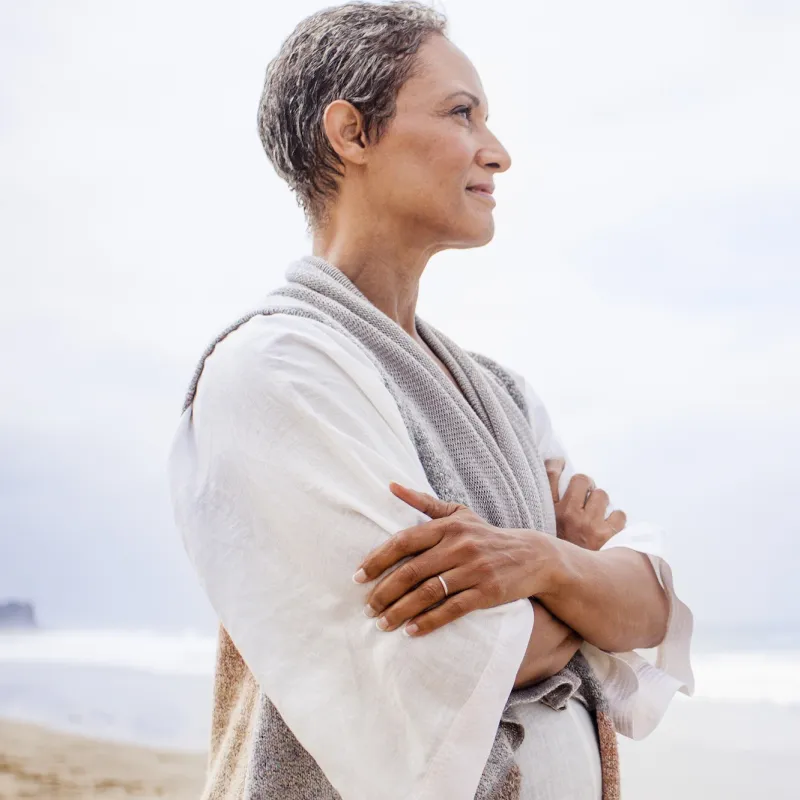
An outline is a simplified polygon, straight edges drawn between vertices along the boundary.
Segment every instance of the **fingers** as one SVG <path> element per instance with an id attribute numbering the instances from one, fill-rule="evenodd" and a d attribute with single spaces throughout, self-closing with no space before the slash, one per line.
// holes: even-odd
<path id="1" fill-rule="evenodd" d="M 427 550 L 440 542 L 444 534 L 443 525 L 436 520 L 426 522 L 400 531 L 371 552 L 361 564 L 359 568 L 353 576 L 353 580 L 357 583 L 364 583 L 378 577 L 387 569 L 404 558 Z"/>
<path id="2" fill-rule="evenodd" d="M 395 496 L 432 518 L 441 518 L 452 514 L 464 506 L 457 503 L 444 501 L 432 495 L 412 489 L 396 482 L 390 482 L 389 488 Z"/>
<path id="3" fill-rule="evenodd" d="M 593 488 L 586 502 L 585 507 L 586 512 L 591 516 L 595 516 L 599 519 L 604 519 L 609 501 L 609 496 L 605 490 L 597 488 Z"/>
<path id="4" fill-rule="evenodd" d="M 441 548 L 435 550 L 428 550 L 408 560 L 378 582 L 368 594 L 364 611 L 367 616 L 375 616 L 397 601 L 427 579 L 435 576 L 457 565 L 448 554 L 438 552 Z M 439 594 L 444 595 L 441 583 L 437 580 Z M 436 597 L 437 602 L 442 597 Z"/>
<path id="5" fill-rule="evenodd" d="M 472 611 L 485 607 L 484 596 L 477 588 L 471 588 L 450 596 L 440 605 L 412 619 L 403 630 L 409 635 L 414 637 L 427 634 L 463 616 Z"/>
<path id="6" fill-rule="evenodd" d="M 580 473 L 573 475 L 565 492 L 562 504 L 579 508 L 583 508 L 587 499 L 587 494 L 595 485 L 593 480 L 587 475 Z"/>
<path id="7" fill-rule="evenodd" d="M 616 533 L 620 532 L 625 527 L 627 520 L 625 512 L 621 510 L 614 510 L 608 517 L 606 521 Z"/>
<path id="8" fill-rule="evenodd" d="M 437 576 L 433 576 L 419 585 L 412 591 L 402 597 L 396 602 L 384 610 L 375 623 L 380 630 L 390 631 L 395 629 L 404 623 L 464 589 L 471 587 L 473 582 L 465 570 L 460 569 L 446 571 L 441 575 L 447 586 L 448 594 L 445 595 L 444 586 Z M 367 616 L 372 615 L 365 609 Z"/>
<path id="9" fill-rule="evenodd" d="M 558 486 L 560 477 L 565 467 L 565 460 L 561 458 L 548 459 L 544 462 L 554 504 L 559 502 L 559 491 Z"/>
<path id="10" fill-rule="evenodd" d="M 438 527 L 431 524 L 440 520 L 453 522 L 456 518 L 452 516 L 459 511 L 470 513 L 466 506 L 453 502 L 443 501 L 432 495 L 412 489 L 396 482 L 390 482 L 389 486 L 393 494 L 429 516 L 430 520 L 399 532 L 369 554 L 359 567 L 353 576 L 353 582 L 364 583 L 378 577 L 387 569 L 405 557 L 419 553 L 432 547 L 440 542 L 447 528 L 446 524 Z"/>

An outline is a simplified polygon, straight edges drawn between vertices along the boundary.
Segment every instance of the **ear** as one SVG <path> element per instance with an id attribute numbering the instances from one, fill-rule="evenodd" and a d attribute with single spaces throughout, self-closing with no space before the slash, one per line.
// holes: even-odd
<path id="1" fill-rule="evenodd" d="M 333 149 L 344 163 L 364 164 L 366 160 L 367 137 L 364 129 L 362 115 L 350 102 L 343 100 L 335 100 L 326 107 L 323 116 L 323 128 Z"/>

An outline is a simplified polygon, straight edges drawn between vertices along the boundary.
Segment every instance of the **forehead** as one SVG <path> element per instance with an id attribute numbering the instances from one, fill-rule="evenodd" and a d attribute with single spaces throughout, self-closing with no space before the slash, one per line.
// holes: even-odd
<path id="1" fill-rule="evenodd" d="M 443 35 L 433 35 L 420 48 L 417 55 L 417 68 L 414 76 L 407 81 L 398 95 L 398 103 L 405 101 L 411 103 L 418 101 L 434 102 L 441 101 L 454 92 L 461 90 L 469 92 L 480 98 L 482 105 L 486 103 L 482 85 L 476 69 L 467 56 Z"/>

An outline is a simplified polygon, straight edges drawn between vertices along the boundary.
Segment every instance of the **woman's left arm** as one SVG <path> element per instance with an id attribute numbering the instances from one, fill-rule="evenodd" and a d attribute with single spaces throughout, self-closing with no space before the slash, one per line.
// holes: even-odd
<path id="1" fill-rule="evenodd" d="M 594 552 L 560 539 L 553 541 L 559 552 L 551 571 L 550 587 L 537 594 L 537 599 L 552 613 L 572 628 L 585 640 L 599 649 L 614 652 L 623 652 L 635 649 L 657 647 L 666 637 L 669 614 L 669 600 L 646 554 L 622 547 Z"/>

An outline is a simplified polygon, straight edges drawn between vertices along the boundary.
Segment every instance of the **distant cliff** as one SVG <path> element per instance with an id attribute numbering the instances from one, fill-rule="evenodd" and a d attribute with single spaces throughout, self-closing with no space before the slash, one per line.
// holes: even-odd
<path id="1" fill-rule="evenodd" d="M 0 629 L 7 628 L 24 629 L 36 627 L 35 612 L 32 604 L 26 602 L 8 601 L 10 602 L 0 603 Z"/>

